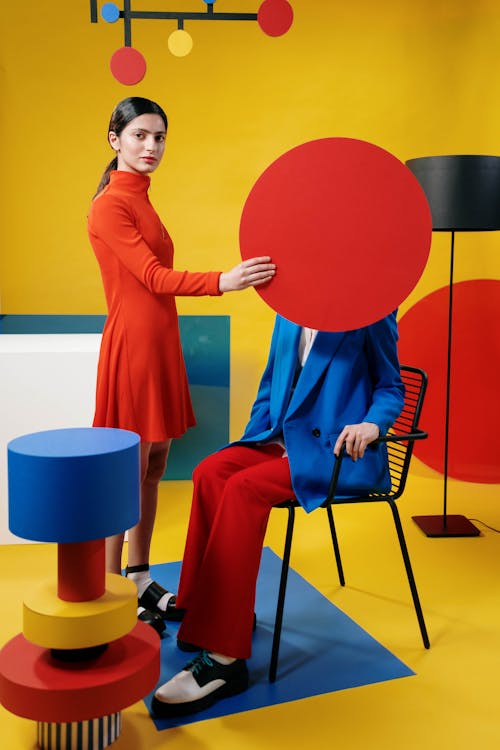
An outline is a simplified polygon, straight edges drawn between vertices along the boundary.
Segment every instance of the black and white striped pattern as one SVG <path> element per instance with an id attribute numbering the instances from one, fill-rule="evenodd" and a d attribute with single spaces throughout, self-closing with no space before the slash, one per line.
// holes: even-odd
<path id="1" fill-rule="evenodd" d="M 37 739 L 38 746 L 43 750 L 101 750 L 112 744 L 120 734 L 122 726 L 121 711 L 114 714 L 80 722 L 64 723 L 54 723 L 38 722 L 37 729 L 38 734 Z"/>

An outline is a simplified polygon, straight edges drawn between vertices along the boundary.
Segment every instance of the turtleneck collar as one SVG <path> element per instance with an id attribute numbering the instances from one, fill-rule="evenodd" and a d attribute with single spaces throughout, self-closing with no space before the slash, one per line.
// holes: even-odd
<path id="1" fill-rule="evenodd" d="M 137 192 L 147 192 L 150 184 L 150 176 L 148 175 L 139 174 L 126 171 L 116 170 L 110 171 L 110 183 Z"/>

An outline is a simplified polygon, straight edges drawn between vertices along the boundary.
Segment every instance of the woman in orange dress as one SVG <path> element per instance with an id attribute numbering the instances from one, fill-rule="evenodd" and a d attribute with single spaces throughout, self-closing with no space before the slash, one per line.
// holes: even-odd
<path id="1" fill-rule="evenodd" d="M 103 332 L 98 369 L 94 426 L 120 428 L 137 432 L 141 438 L 141 515 L 139 523 L 128 532 L 128 556 L 126 574 L 138 585 L 139 617 L 161 633 L 165 628 L 164 619 L 182 619 L 182 611 L 175 607 L 175 596 L 151 579 L 149 568 L 150 546 L 156 514 L 158 485 L 165 469 L 171 440 L 180 436 L 195 423 L 180 340 L 175 296 L 217 295 L 270 282 L 276 269 L 267 255 L 242 262 L 229 271 L 192 272 L 173 270 L 173 242 L 148 199 L 149 175 L 161 164 L 168 124 L 164 110 L 154 102 L 140 97 L 129 97 L 118 104 L 112 114 L 108 130 L 108 141 L 117 154 L 105 170 L 89 212 L 88 223 L 89 237 L 100 267 L 109 314 Z M 110 572 L 121 573 L 123 534 L 108 538 L 106 547 L 107 567 Z"/>

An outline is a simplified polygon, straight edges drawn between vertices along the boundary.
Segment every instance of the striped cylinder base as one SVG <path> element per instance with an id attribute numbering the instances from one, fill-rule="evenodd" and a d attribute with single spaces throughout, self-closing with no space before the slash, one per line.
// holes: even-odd
<path id="1" fill-rule="evenodd" d="M 120 736 L 122 725 L 121 711 L 107 716 L 81 722 L 63 723 L 55 723 L 37 722 L 37 728 L 38 736 L 37 743 L 41 750 L 100 750 L 109 746 Z"/>

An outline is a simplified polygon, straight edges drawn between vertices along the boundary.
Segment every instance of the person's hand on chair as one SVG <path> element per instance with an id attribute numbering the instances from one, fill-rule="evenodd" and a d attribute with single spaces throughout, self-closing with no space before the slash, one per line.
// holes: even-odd
<path id="1" fill-rule="evenodd" d="M 355 461 L 359 458 L 363 458 L 367 445 L 378 438 L 380 433 L 378 425 L 368 422 L 351 425 L 346 425 L 340 434 L 334 446 L 334 453 L 338 458 L 344 441 L 346 445 L 346 453 Z"/>

